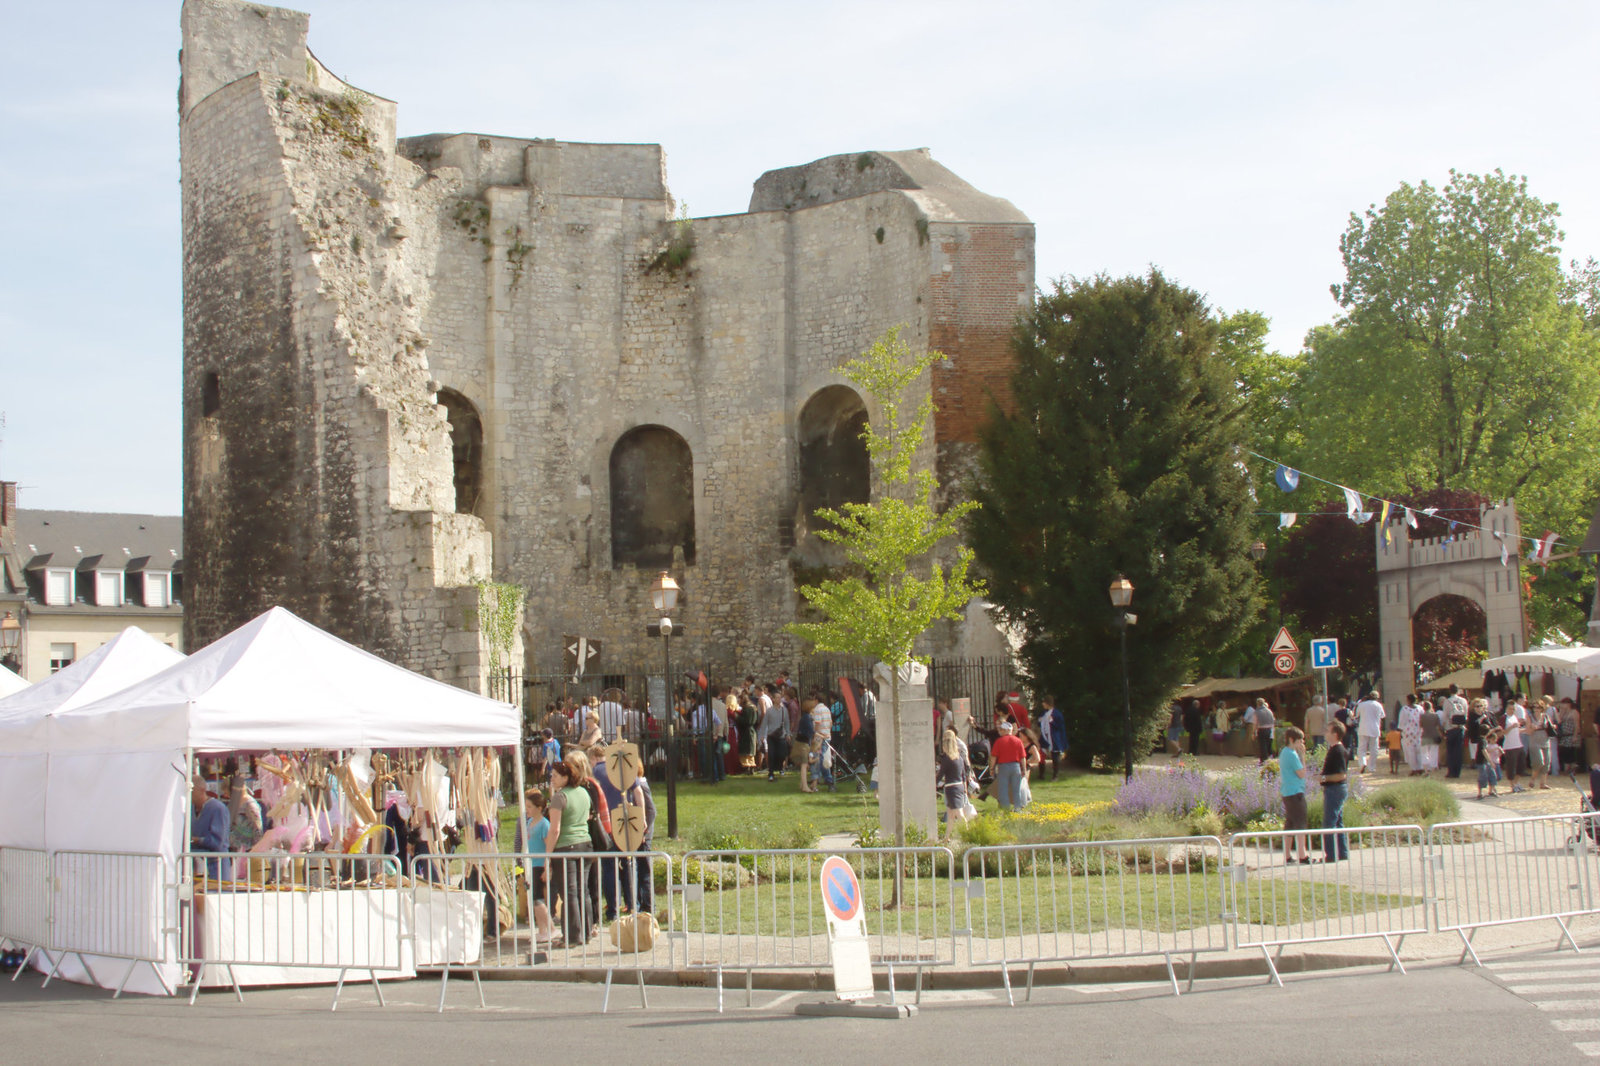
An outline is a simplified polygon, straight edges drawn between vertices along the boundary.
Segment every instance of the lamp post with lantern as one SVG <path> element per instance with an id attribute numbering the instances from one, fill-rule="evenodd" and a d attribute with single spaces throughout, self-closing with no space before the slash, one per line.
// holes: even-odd
<path id="1" fill-rule="evenodd" d="M 1123 574 L 1118 574 L 1109 587 L 1109 595 L 1116 612 L 1116 622 L 1120 636 L 1122 669 L 1124 685 L 1124 769 L 1125 781 L 1131 781 L 1133 770 L 1133 736 L 1131 714 L 1131 695 L 1129 679 L 1126 636 L 1128 626 L 1136 623 L 1138 617 L 1129 610 L 1134 587 Z"/>
<path id="2" fill-rule="evenodd" d="M 662 636 L 664 653 L 664 686 L 665 740 L 667 751 L 666 777 L 668 837 L 675 840 L 678 835 L 678 822 L 676 796 L 678 757 L 676 740 L 678 721 L 672 693 L 672 675 L 670 661 L 670 640 L 675 628 L 670 613 L 676 608 L 680 587 L 664 569 L 650 587 L 651 604 L 660 621 L 647 625 L 647 633 Z"/>
<path id="3" fill-rule="evenodd" d="M 0 621 L 0 663 L 15 671 L 20 665 L 19 651 L 22 627 L 11 611 L 6 611 Z"/>

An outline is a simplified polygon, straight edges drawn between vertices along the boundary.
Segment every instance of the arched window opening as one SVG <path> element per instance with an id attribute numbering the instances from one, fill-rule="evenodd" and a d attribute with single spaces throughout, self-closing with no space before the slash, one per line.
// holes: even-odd
<path id="1" fill-rule="evenodd" d="M 462 395 L 450 389 L 439 389 L 437 396 L 437 402 L 445 408 L 450 427 L 456 512 L 478 514 L 482 496 L 483 429 L 481 419 L 474 405 Z"/>
<path id="2" fill-rule="evenodd" d="M 866 408 L 860 396 L 847 386 L 835 385 L 819 390 L 803 407 L 799 422 L 799 446 L 801 519 L 809 530 L 816 528 L 815 512 L 820 508 L 836 508 L 847 502 L 870 503 L 871 467 L 864 435 L 868 420 Z"/>
<path id="3" fill-rule="evenodd" d="M 631 565 L 644 569 L 664 569 L 673 565 L 674 550 L 681 547 L 685 564 L 695 563 L 694 492 L 692 453 L 686 441 L 675 432 L 660 426 L 641 426 L 623 435 L 613 448 L 609 463 L 612 567 Z"/>

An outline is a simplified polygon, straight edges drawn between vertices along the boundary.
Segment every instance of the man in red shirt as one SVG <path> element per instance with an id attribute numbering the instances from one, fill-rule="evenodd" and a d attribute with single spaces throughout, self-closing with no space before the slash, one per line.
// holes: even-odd
<path id="1" fill-rule="evenodd" d="M 1021 739 L 1016 736 L 1011 722 L 1003 721 L 999 724 L 999 735 L 992 745 L 991 754 L 996 767 L 996 796 L 1001 809 L 1015 811 L 1021 809 L 1021 789 L 1023 777 L 1022 769 L 1026 758 L 1026 748 Z"/>

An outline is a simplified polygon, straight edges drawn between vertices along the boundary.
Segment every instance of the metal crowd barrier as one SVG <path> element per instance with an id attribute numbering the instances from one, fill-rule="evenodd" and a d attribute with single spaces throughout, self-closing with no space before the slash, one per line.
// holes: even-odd
<path id="1" fill-rule="evenodd" d="M 483 1007 L 482 973 L 505 974 L 533 970 L 605 970 L 602 1012 L 608 1009 L 612 980 L 617 970 L 633 970 L 643 1006 L 648 1007 L 644 971 L 673 966 L 668 929 L 651 921 L 672 882 L 672 857 L 660 852 L 606 852 L 482 853 L 417 856 L 412 862 L 411 896 L 418 969 L 438 970 L 440 977 L 439 1011 L 443 1012 L 451 973 L 471 974 Z"/>
<path id="2" fill-rule="evenodd" d="M 1188 954 L 1191 989 L 1197 955 L 1227 950 L 1221 840 L 1213 836 L 972 848 L 961 860 L 966 900 L 966 928 L 956 932 L 967 937 L 969 965 L 999 965 L 1009 1002 L 1015 1003 L 1009 968 L 1014 963 L 1027 964 L 1027 996 L 1030 1000 L 1037 964 L 1117 957 L 1163 956 L 1174 994 L 1180 994 L 1172 956 Z"/>
<path id="3" fill-rule="evenodd" d="M 1543 919 L 1555 920 L 1562 932 L 1557 947 L 1565 943 L 1577 949 L 1566 919 L 1595 911 L 1600 903 L 1600 887 L 1590 850 L 1600 839 L 1600 813 L 1544 816 L 1478 823 L 1438 823 L 1428 834 L 1428 846 L 1435 883 L 1434 924 L 1438 932 L 1456 931 L 1463 944 L 1461 963 L 1469 956 L 1480 965 L 1472 940 L 1479 928 Z"/>
<path id="4" fill-rule="evenodd" d="M 1391 955 L 1390 969 L 1404 970 L 1397 952 L 1406 935 L 1429 932 L 1423 830 L 1415 825 L 1347 829 L 1237 833 L 1229 838 L 1228 861 L 1230 912 L 1237 947 L 1260 947 L 1272 981 L 1282 986 L 1275 959 L 1287 945 L 1371 938 L 1381 939 Z M 1306 864 L 1285 860 L 1285 849 L 1298 837 L 1306 837 L 1313 862 Z M 1322 860 L 1340 847 L 1348 848 L 1348 858 L 1330 863 Z"/>
<path id="5" fill-rule="evenodd" d="M 50 855 L 43 850 L 0 847 L 0 939 L 25 949 L 24 959 L 11 980 L 16 980 L 35 956 L 51 947 Z"/>
<path id="6" fill-rule="evenodd" d="M 831 965 L 829 937 L 818 880 L 824 859 L 836 854 L 850 863 L 859 880 L 872 960 L 887 967 L 891 1002 L 895 1001 L 895 968 L 915 968 L 917 999 L 921 996 L 924 969 L 954 963 L 952 853 L 946 847 L 925 847 L 822 850 L 694 850 L 684 854 L 673 925 L 684 946 L 686 968 L 715 970 L 719 1013 L 722 1009 L 725 971 L 745 972 L 747 1006 L 751 1002 L 754 971 L 825 968 Z"/>
<path id="7" fill-rule="evenodd" d="M 170 868 L 161 855 L 153 854 L 73 851 L 57 851 L 51 855 L 52 917 L 51 949 L 57 953 L 52 976 L 66 957 L 75 956 L 93 982 L 100 987 L 111 987 L 93 972 L 88 957 L 124 960 L 129 964 L 112 997 L 117 999 L 140 964 L 148 965 L 169 996 L 174 992 L 160 966 L 170 958 L 169 927 Z"/>
<path id="8" fill-rule="evenodd" d="M 380 1006 L 384 1001 L 378 973 L 402 974 L 415 968 L 405 932 L 409 896 L 393 856 L 326 853 L 194 853 L 179 855 L 177 961 L 186 968 L 192 1006 L 209 968 L 223 968 L 237 998 L 242 999 L 238 968 L 259 969 L 269 981 L 274 970 L 338 970 L 333 1007 L 337 1007 L 347 973 L 353 970 L 368 973 Z"/>

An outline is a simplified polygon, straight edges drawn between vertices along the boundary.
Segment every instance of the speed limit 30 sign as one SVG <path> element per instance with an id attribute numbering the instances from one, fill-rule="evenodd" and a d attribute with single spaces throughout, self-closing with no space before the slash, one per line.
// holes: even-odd
<path id="1" fill-rule="evenodd" d="M 1297 665 L 1296 657 L 1293 653 L 1283 652 L 1275 655 L 1273 659 L 1274 669 L 1281 675 L 1287 676 L 1293 674 Z"/>

